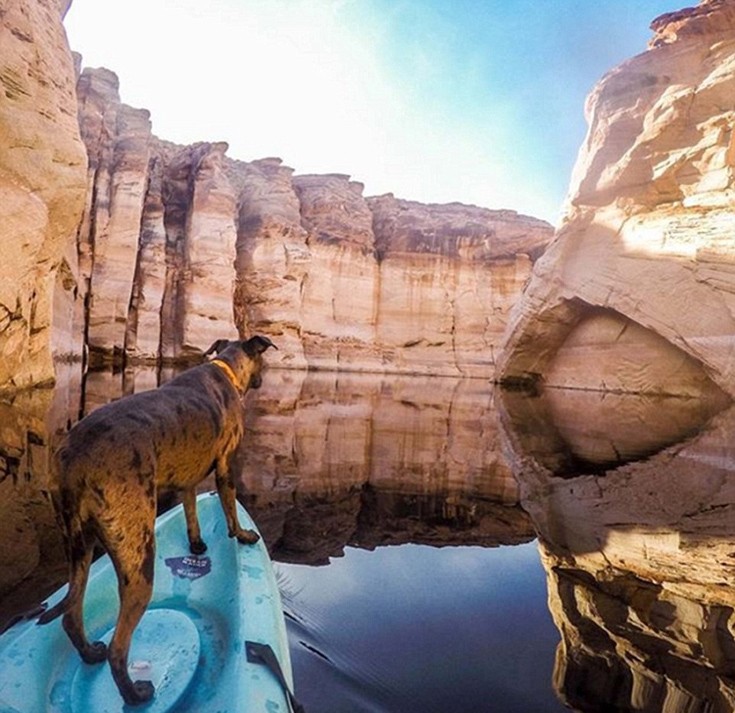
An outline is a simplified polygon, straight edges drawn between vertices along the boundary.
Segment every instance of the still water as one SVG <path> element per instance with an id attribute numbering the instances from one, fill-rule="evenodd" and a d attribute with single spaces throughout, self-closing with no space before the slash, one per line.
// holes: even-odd
<path id="1" fill-rule="evenodd" d="M 735 415 L 726 399 L 646 398 L 551 390 L 534 396 L 503 392 L 480 380 L 310 373 L 270 370 L 260 391 L 247 395 L 247 436 L 241 450 L 240 493 L 271 549 L 284 602 L 298 694 L 311 713 L 453 713 L 457 711 L 613 711 L 735 711 L 735 445 L 731 444 Z M 55 440 L 80 414 L 123 394 L 155 386 L 160 375 L 148 371 L 89 374 L 84 382 L 71 365 L 56 389 L 25 394 L 0 405 L 0 536 L 6 545 L 0 549 L 0 624 L 42 599 L 66 576 L 58 533 L 45 497 L 48 454 Z"/>
<path id="2" fill-rule="evenodd" d="M 285 585 L 285 603 L 296 681 L 310 710 L 364 713 L 375 711 L 450 713 L 454 711 L 565 711 L 551 689 L 554 655 L 559 638 L 547 609 L 545 577 L 534 542 L 489 549 L 471 546 L 435 547 L 408 544 L 369 551 L 352 548 L 321 571 L 299 565 L 279 566 Z"/>

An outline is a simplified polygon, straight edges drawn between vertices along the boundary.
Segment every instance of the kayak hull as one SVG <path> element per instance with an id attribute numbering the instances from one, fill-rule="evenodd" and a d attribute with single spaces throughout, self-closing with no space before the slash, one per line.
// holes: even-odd
<path id="1" fill-rule="evenodd" d="M 292 687 L 292 673 L 280 596 L 272 565 L 262 539 L 254 545 L 242 545 L 229 536 L 217 495 L 210 493 L 198 496 L 197 505 L 202 534 L 209 550 L 200 556 L 190 554 L 182 505 L 164 514 L 156 521 L 156 565 L 152 600 L 134 635 L 129 654 L 129 668 L 132 679 L 151 680 L 157 688 L 153 700 L 134 709 L 146 713 L 207 713 L 281 713 L 289 710 L 284 692 L 274 675 L 261 664 L 249 662 L 245 650 L 246 640 L 271 645 L 288 684 Z M 106 662 L 96 665 L 84 664 L 63 630 L 60 618 L 40 627 L 33 621 L 18 623 L 0 638 L 0 713 L 121 713 L 133 710 L 122 702 Z M 88 639 L 110 641 L 119 608 L 116 574 L 107 555 L 93 564 L 85 596 L 84 617 Z M 238 514 L 242 527 L 258 530 L 247 513 L 238 503 Z M 64 597 L 66 586 L 49 598 L 49 607 Z"/>

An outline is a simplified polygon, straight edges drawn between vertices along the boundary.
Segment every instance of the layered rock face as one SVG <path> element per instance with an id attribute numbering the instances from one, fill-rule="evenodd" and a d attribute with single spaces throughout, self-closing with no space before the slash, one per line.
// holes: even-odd
<path id="1" fill-rule="evenodd" d="M 665 374 L 666 390 L 693 394 L 692 371 L 682 352 L 702 366 L 708 376 L 730 394 L 735 396 L 735 270 L 732 247 L 735 218 L 735 146 L 732 129 L 735 122 L 735 6 L 731 0 L 713 0 L 654 20 L 651 48 L 608 73 L 592 92 L 585 107 L 590 127 L 573 174 L 565 219 L 554 243 L 536 265 L 531 283 L 512 319 L 501 367 L 507 380 L 544 378 L 548 384 L 605 389 L 603 382 L 614 382 L 619 389 L 638 393 L 657 391 Z M 573 363 L 550 366 L 561 345 L 573 338 L 578 348 L 585 338 L 574 336 L 578 328 L 597 337 L 574 351 Z M 630 323 L 638 325 L 637 335 L 627 332 L 628 351 L 641 357 L 622 359 L 615 346 Z"/>
<path id="2" fill-rule="evenodd" d="M 235 195 L 222 167 L 226 145 L 206 143 L 180 148 L 153 138 L 148 111 L 133 109 L 120 102 L 117 76 L 105 69 L 82 71 L 78 84 L 80 126 L 89 157 L 87 205 L 77 240 L 86 306 L 86 342 L 93 362 L 120 359 L 124 353 L 131 360 L 185 359 L 206 349 L 215 339 L 235 336 L 233 312 L 235 241 Z"/>
<path id="3" fill-rule="evenodd" d="M 283 166 L 279 158 L 270 158 L 248 163 L 227 163 L 227 171 L 238 190 L 237 241 L 236 273 L 242 277 L 238 279 L 235 297 L 235 312 L 237 324 L 245 325 L 253 333 L 277 333 L 279 347 L 278 358 L 283 366 L 307 367 L 301 331 L 301 312 L 302 286 L 308 271 L 310 253 L 306 240 L 308 231 L 301 225 L 300 202 L 293 187 L 293 169 Z"/>
<path id="4" fill-rule="evenodd" d="M 182 148 L 153 137 L 148 114 L 120 103 L 116 75 L 106 70 L 84 70 L 78 84 L 82 133 L 90 157 L 87 206 L 78 239 L 82 292 L 86 297 L 86 344 L 94 361 L 175 361 L 198 355 L 216 339 L 258 333 L 270 335 L 280 348 L 272 362 L 290 367 L 494 376 L 496 346 L 509 310 L 529 276 L 532 263 L 552 236 L 548 223 L 506 211 L 493 211 L 459 204 L 427 206 L 398 200 L 390 195 L 366 200 L 362 185 L 341 174 L 295 176 L 278 158 L 246 162 L 227 159 L 225 143 L 204 143 Z"/>
<path id="5" fill-rule="evenodd" d="M 269 333 L 289 344 L 288 364 L 330 369 L 487 376 L 494 376 L 496 346 L 512 303 L 517 299 L 529 275 L 532 263 L 551 238 L 551 227 L 543 221 L 507 211 L 494 211 L 460 204 L 428 205 L 395 199 L 392 195 L 364 199 L 362 185 L 343 175 L 295 176 L 273 159 L 247 164 L 233 161 L 231 170 L 241 176 L 238 244 L 239 320 L 240 331 Z"/>
<path id="6" fill-rule="evenodd" d="M 294 189 L 299 199 L 302 223 L 307 232 L 310 260 L 303 284 L 303 293 L 300 307 L 302 336 L 307 363 L 328 368 L 375 368 L 380 366 L 380 348 L 375 343 L 378 318 L 377 303 L 379 288 L 378 266 L 374 252 L 375 240 L 372 225 L 372 215 L 362 194 L 363 184 L 350 181 L 348 176 L 335 174 L 324 176 L 297 176 L 294 180 Z"/>
<path id="7" fill-rule="evenodd" d="M 3 255 L 0 265 L 0 389 L 25 387 L 54 379 L 52 351 L 65 351 L 69 333 L 68 320 L 74 300 L 76 258 L 71 248 L 84 201 L 85 156 L 76 119 L 75 70 L 60 20 L 69 3 L 58 0 L 13 0 L 4 4 L 0 19 L 0 208 L 2 224 Z M 55 320 L 57 328 L 52 336 L 51 326 Z"/>
<path id="8" fill-rule="evenodd" d="M 533 262 L 548 244 L 550 236 L 548 223 L 507 211 L 491 211 L 461 204 L 425 205 L 388 196 L 367 199 L 372 212 L 379 266 L 380 289 L 378 303 L 377 342 L 384 346 L 384 360 L 399 370 L 416 370 L 433 373 L 493 376 L 499 346 L 511 308 L 518 299 L 529 277 Z"/>

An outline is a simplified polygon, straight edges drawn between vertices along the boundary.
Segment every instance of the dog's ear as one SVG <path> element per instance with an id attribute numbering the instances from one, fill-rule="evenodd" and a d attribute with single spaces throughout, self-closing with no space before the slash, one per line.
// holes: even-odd
<path id="1" fill-rule="evenodd" d="M 244 352 L 250 356 L 256 356 L 261 354 L 271 347 L 277 350 L 277 348 L 269 338 L 257 335 L 242 343 L 242 348 Z"/>
<path id="2" fill-rule="evenodd" d="M 207 350 L 207 351 L 202 355 L 206 357 L 215 352 L 219 354 L 230 344 L 229 340 L 223 339 L 219 339 L 214 342 Z"/>

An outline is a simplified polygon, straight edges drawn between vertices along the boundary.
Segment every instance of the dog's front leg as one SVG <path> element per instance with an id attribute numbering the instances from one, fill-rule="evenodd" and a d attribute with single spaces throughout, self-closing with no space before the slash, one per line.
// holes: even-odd
<path id="1" fill-rule="evenodd" d="M 259 536 L 256 532 L 242 528 L 239 524 L 236 506 L 236 491 L 229 472 L 228 459 L 222 458 L 217 461 L 216 472 L 216 485 L 228 528 L 228 536 L 237 538 L 241 544 L 254 544 L 259 540 Z"/>
<path id="2" fill-rule="evenodd" d="M 194 487 L 183 491 L 182 497 L 185 515 L 188 536 L 191 554 L 199 555 L 203 554 L 207 549 L 206 543 L 202 540 L 196 507 L 196 493 Z"/>

